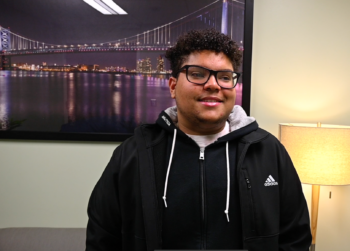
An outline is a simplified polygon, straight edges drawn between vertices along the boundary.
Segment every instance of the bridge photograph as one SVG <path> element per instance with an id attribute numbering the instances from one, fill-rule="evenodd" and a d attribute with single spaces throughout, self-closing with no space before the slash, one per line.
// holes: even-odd
<path id="1" fill-rule="evenodd" d="M 91 6 L 88 0 L 18 0 L 14 1 L 2 1 L 0 11 L 0 131 L 66 132 L 83 133 L 132 133 L 135 127 L 143 123 L 153 123 L 161 110 L 176 104 L 169 95 L 168 82 L 171 72 L 168 61 L 164 58 L 166 50 L 175 44 L 178 37 L 191 30 L 213 28 L 232 37 L 243 51 L 244 14 L 245 6 L 244 0 L 190 0 L 169 1 L 115 0 L 111 1 L 93 0 Z M 237 105 L 242 103 L 242 82 L 237 85 Z M 122 13 L 113 10 L 114 5 L 122 9 Z"/>

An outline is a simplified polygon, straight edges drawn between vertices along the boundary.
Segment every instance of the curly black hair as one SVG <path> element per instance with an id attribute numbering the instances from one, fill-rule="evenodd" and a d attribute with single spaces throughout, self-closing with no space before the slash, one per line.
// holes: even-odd
<path id="1" fill-rule="evenodd" d="M 241 62 L 242 54 L 237 45 L 231 38 L 226 35 L 219 32 L 214 29 L 206 29 L 204 30 L 193 30 L 179 37 L 175 46 L 167 49 L 165 56 L 170 62 L 170 66 L 172 71 L 172 76 L 177 77 L 179 70 L 190 54 L 194 52 L 199 52 L 205 50 L 213 51 L 217 53 L 223 52 L 228 58 L 231 62 L 234 69 L 236 69 L 240 66 Z"/>

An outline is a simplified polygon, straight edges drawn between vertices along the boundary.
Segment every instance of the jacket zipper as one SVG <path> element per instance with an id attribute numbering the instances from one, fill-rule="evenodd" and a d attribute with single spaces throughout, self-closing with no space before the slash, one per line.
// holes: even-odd
<path id="1" fill-rule="evenodd" d="M 200 161 L 201 182 L 201 202 L 202 224 L 201 232 L 202 240 L 201 247 L 202 249 L 206 249 L 206 241 L 205 228 L 206 230 L 205 221 L 205 201 L 204 184 L 205 180 L 204 165 L 204 148 L 201 148 L 200 151 L 199 161 Z"/>
<path id="2" fill-rule="evenodd" d="M 250 178 L 245 177 L 246 182 L 248 190 L 249 189 L 251 189 L 251 185 L 249 179 Z"/>
<path id="3" fill-rule="evenodd" d="M 250 145 L 250 144 L 246 146 L 241 153 L 238 164 L 237 169 L 237 175 L 241 175 L 238 173 L 241 169 L 243 172 L 243 176 L 247 187 L 247 190 L 248 196 L 245 198 L 249 198 L 249 204 L 248 208 L 245 208 L 244 210 L 248 210 L 250 215 L 250 228 L 253 233 L 255 232 L 255 220 L 254 209 L 254 205 L 251 188 L 252 186 L 247 171 L 248 170 L 242 170 L 242 168 L 243 161 Z M 247 195 L 243 195 L 242 196 L 242 191 L 240 188 L 240 197 L 245 196 Z M 243 232 L 243 236 L 245 236 L 244 230 Z M 244 209 L 242 207 L 241 209 L 242 211 Z"/>

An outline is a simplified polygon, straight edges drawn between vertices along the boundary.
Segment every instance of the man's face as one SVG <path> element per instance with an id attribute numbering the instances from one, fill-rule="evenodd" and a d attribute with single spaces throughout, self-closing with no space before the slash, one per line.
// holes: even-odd
<path id="1" fill-rule="evenodd" d="M 193 84 L 186 79 L 186 71 L 181 71 L 178 76 L 177 79 L 172 77 L 169 81 L 169 86 L 171 95 L 176 101 L 178 112 L 178 125 L 181 130 L 188 134 L 199 135 L 205 135 L 219 133 L 224 127 L 226 121 L 235 103 L 236 92 L 235 89 L 223 89 L 218 85 L 214 76 L 211 76 L 206 84 L 202 85 Z M 234 70 L 230 61 L 226 55 L 222 53 L 216 53 L 212 51 L 202 51 L 189 54 L 187 61 L 181 66 L 188 65 L 195 65 L 204 67 L 213 70 Z"/>

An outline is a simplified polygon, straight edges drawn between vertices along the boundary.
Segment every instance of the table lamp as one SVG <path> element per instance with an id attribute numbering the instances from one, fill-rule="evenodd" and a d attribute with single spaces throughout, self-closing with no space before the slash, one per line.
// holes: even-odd
<path id="1" fill-rule="evenodd" d="M 319 197 L 320 185 L 350 185 L 350 126 L 326 125 L 317 124 L 281 123 L 279 127 L 279 137 L 281 142 L 287 150 L 293 162 L 302 183 L 308 184 L 312 184 L 311 224 L 312 240 L 311 251 L 315 251 Z"/>

